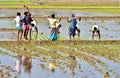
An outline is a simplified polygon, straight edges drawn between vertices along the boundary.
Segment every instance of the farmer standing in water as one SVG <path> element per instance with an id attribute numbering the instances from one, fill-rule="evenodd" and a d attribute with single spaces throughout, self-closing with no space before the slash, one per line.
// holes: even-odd
<path id="1" fill-rule="evenodd" d="M 22 25 L 23 31 L 23 36 L 24 40 L 25 40 L 29 39 L 27 37 L 29 29 L 28 25 L 27 27 L 27 22 L 26 18 L 27 16 L 29 12 L 30 14 L 30 11 L 28 7 L 24 5 L 23 6 L 25 10 L 24 14 L 22 18 L 23 26 Z"/>
<path id="2" fill-rule="evenodd" d="M 18 41 L 22 39 L 23 30 L 22 27 L 21 17 L 21 13 L 19 12 L 17 12 L 17 16 L 16 17 L 13 21 L 16 25 L 16 29 L 18 30 L 17 33 L 17 39 Z"/>
<path id="3" fill-rule="evenodd" d="M 55 14 L 50 15 L 52 16 L 48 16 L 48 18 L 50 25 L 51 30 L 50 31 L 50 39 L 52 40 L 56 40 L 57 38 L 57 34 L 56 30 L 57 26 L 57 22 L 60 22 L 61 21 L 61 17 L 58 21 L 55 17 Z"/>
<path id="4" fill-rule="evenodd" d="M 69 32 L 69 37 L 71 41 L 71 36 L 74 41 L 75 34 L 76 28 L 77 30 L 76 24 L 77 26 L 77 21 L 75 16 L 76 15 L 72 14 L 71 19 L 68 19 L 67 17 L 67 22 L 70 22 L 69 29 L 68 28 Z"/>

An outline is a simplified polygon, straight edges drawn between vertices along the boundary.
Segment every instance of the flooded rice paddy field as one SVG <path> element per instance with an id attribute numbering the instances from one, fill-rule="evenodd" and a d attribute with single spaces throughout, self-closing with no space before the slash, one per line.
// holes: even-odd
<path id="1" fill-rule="evenodd" d="M 80 34 L 80 39 L 85 40 L 89 40 L 93 39 L 91 37 L 92 33 L 91 30 L 94 23 L 97 23 L 99 26 L 100 31 L 101 35 L 101 40 L 120 40 L 120 33 L 119 28 L 120 30 L 120 24 L 119 19 L 105 20 L 98 20 L 90 19 L 86 20 L 82 19 L 84 20 L 78 21 L 78 24 L 81 31 Z M 12 24 L 12 19 L 0 19 L 1 24 L 0 26 L 1 30 L 2 28 L 7 29 L 4 31 L 0 31 L 1 32 L 0 34 L 0 38 L 1 38 L 0 40 L 5 40 L 6 38 L 7 37 L 8 37 L 7 39 L 10 40 L 8 39 L 12 40 L 11 39 L 10 37 L 15 34 L 17 33 L 14 31 L 9 31 L 7 30 L 8 28 L 11 29 L 15 29 L 15 26 L 13 22 Z M 43 33 L 43 36 L 49 37 L 50 33 L 49 35 L 50 30 L 49 27 L 49 23 L 47 19 L 40 19 L 32 18 L 38 21 L 37 25 L 39 33 L 38 38 L 37 40 L 41 40 L 40 38 L 40 36 L 41 38 L 40 33 Z M 60 35 L 64 36 L 65 39 L 68 39 L 68 29 L 69 23 L 66 22 L 66 19 L 62 19 L 60 23 L 62 24 L 62 27 L 60 29 Z M 13 37 L 13 40 L 15 40 L 15 37 Z M 10 35 L 7 34 L 11 34 L 12 35 Z M 8 36 L 7 36 L 5 35 L 9 35 Z M 4 33 L 4 37 L 3 35 Z"/>
<path id="2" fill-rule="evenodd" d="M 38 77 L 47 78 L 120 78 L 120 29 L 120 23 L 119 18 L 109 19 L 99 19 L 101 18 L 95 19 L 97 18 L 91 19 L 92 18 L 86 19 L 82 18 L 82 20 L 77 22 L 81 31 L 80 35 L 80 39 L 76 37 L 77 41 L 72 42 L 68 40 L 68 31 L 69 22 L 68 24 L 66 18 L 62 18 L 61 22 L 62 26 L 60 30 L 60 34 L 58 40 L 59 41 L 51 41 L 48 39 L 50 34 L 49 33 L 49 23 L 47 19 L 48 18 L 34 18 L 32 19 L 37 20 L 37 25 L 39 32 L 38 37 L 36 40 L 34 37 L 34 33 L 33 36 L 32 36 L 34 40 L 28 41 L 16 41 L 17 39 L 16 40 L 17 34 L 16 36 L 17 31 L 15 29 L 15 24 L 12 22 L 13 18 L 0 18 L 0 78 L 40 78 Z M 32 9 L 31 11 L 32 15 L 41 16 L 45 16 L 45 17 L 53 13 L 55 13 L 57 17 L 64 16 L 66 17 L 71 16 L 72 13 L 76 13 L 74 14 L 79 17 L 86 16 L 117 16 L 115 15 L 107 14 L 87 13 L 79 12 L 75 11 L 63 10 L 39 9 Z M 96 41 L 92 41 L 91 36 L 91 30 L 92 26 L 94 23 L 98 23 L 101 33 L 101 39 L 102 40 L 98 41 L 96 36 Z M 0 17 L 7 17 L 11 16 L 15 17 L 16 13 L 16 12 L 20 11 L 22 14 L 25 10 L 12 9 L 12 11 L 9 9 L 5 10 L 1 9 L 0 12 Z"/>
<path id="3" fill-rule="evenodd" d="M 7 76 L 9 76 L 6 78 L 37 78 L 41 77 L 48 78 L 73 78 L 108 78 L 104 76 L 107 71 L 111 78 L 120 78 L 120 55 L 119 57 L 120 49 L 120 41 L 75 41 L 71 43 L 72 42 L 68 41 L 64 40 L 66 41 L 54 41 L 56 42 L 48 41 L 6 41 L 0 42 L 0 75 L 2 72 L 4 78 Z"/>
<path id="4" fill-rule="evenodd" d="M 73 10 L 69 10 L 59 9 L 30 9 L 30 11 L 34 17 L 34 15 L 37 16 L 47 16 L 54 13 L 55 14 L 57 15 L 55 16 L 71 16 L 72 12 L 73 13 L 77 16 L 117 16 L 115 15 L 119 16 L 119 14 L 112 14 L 98 13 L 82 12 Z M 15 16 L 17 12 L 21 12 L 21 14 L 24 14 L 24 11 L 26 10 L 22 9 L 1 9 L 0 12 L 0 17 L 5 17 L 9 16 L 7 17 L 11 16 Z"/>
<path id="5" fill-rule="evenodd" d="M 110 18 L 105 19 L 99 18 L 99 17 L 97 18 L 90 18 L 88 19 L 82 18 L 80 22 L 78 19 L 78 25 L 81 31 L 80 35 L 80 39 L 83 40 L 91 40 L 91 29 L 94 23 L 96 23 L 100 26 L 99 27 L 101 34 L 101 39 L 104 40 L 120 40 L 120 30 L 119 32 L 120 26 L 120 18 L 108 19 Z M 47 17 L 49 15 L 54 14 L 52 13 L 56 14 L 57 17 L 62 17 L 60 16 L 66 17 L 70 17 L 73 12 L 77 17 L 85 17 L 83 16 L 91 17 L 104 16 L 102 17 L 107 16 L 120 16 L 118 15 L 109 14 L 93 13 L 87 13 L 75 11 L 65 10 L 59 10 L 55 9 L 57 10 L 47 9 L 31 9 L 32 16 L 40 16 Z M 47 19 L 48 18 L 34 18 L 32 19 L 37 21 L 37 26 L 39 31 L 39 36 L 37 40 L 47 40 L 49 36 L 49 23 Z M 6 29 L 11 28 L 9 29 L 15 29 L 15 24 L 11 21 L 15 18 L 1 18 L 0 21 L 1 25 L 0 23 L 0 29 L 4 28 Z M 12 9 L 12 11 L 9 10 L 11 9 L 4 10 L 6 9 L 1 9 L 0 12 L 0 17 L 7 17 L 11 16 L 15 17 L 16 16 L 16 12 L 18 12 L 18 11 L 22 13 L 22 15 L 23 15 L 24 10 L 20 9 Z M 61 22 L 59 23 L 63 25 L 62 26 L 60 30 L 61 36 L 63 37 L 62 40 L 64 39 L 68 39 L 68 30 L 69 22 L 68 24 L 66 18 L 62 18 Z M 4 40 L 6 40 L 6 36 L 2 36 L 5 35 L 7 35 L 7 37 L 8 40 L 12 40 L 11 39 L 10 37 L 12 36 L 12 37 L 14 41 L 17 38 L 13 37 L 12 35 L 16 35 L 15 34 L 16 32 L 11 32 L 3 33 L 7 31 L 7 30 L 4 31 L 4 32 L 0 30 L 1 33 L 0 34 L 1 41 Z M 41 35 L 40 33 L 43 33 L 43 37 L 41 39 Z M 12 34 L 10 35 L 7 34 Z"/>

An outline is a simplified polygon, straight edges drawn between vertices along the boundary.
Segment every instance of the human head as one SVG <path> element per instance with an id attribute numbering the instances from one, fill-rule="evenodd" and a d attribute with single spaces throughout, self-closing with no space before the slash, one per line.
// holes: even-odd
<path id="1" fill-rule="evenodd" d="M 55 14 L 52 14 L 51 17 L 54 18 L 55 18 Z"/>
<path id="2" fill-rule="evenodd" d="M 75 17 L 75 13 L 74 15 L 73 13 L 71 17 Z"/>
<path id="3" fill-rule="evenodd" d="M 17 16 L 21 16 L 21 13 L 19 12 L 17 12 Z"/>
<path id="4" fill-rule="evenodd" d="M 24 15 L 27 16 L 28 12 L 24 12 Z"/>
<path id="5" fill-rule="evenodd" d="M 31 12 L 30 14 L 28 11 L 27 16 L 31 16 Z"/>
<path id="6" fill-rule="evenodd" d="M 56 60 L 52 59 L 51 58 L 50 63 L 55 63 L 55 61 Z"/>
<path id="7" fill-rule="evenodd" d="M 31 13 L 29 13 L 29 16 L 31 16 Z"/>
<path id="8" fill-rule="evenodd" d="M 59 24 L 58 27 L 61 28 L 61 26 L 63 25 Z"/>
<path id="9" fill-rule="evenodd" d="M 31 26 L 34 27 L 35 26 L 32 22 Z"/>

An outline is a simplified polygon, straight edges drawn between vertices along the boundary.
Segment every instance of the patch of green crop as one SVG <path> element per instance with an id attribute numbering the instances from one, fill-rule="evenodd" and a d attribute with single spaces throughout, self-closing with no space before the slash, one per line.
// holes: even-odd
<path id="1" fill-rule="evenodd" d="M 28 0 L 21 1 L 13 0 L 7 0 L 9 1 L 5 0 L 4 1 L 2 0 L 3 1 L 0 0 L 0 4 L 3 5 L 3 4 L 6 5 L 14 4 L 12 5 L 21 4 L 32 4 L 32 1 Z"/>
<path id="2" fill-rule="evenodd" d="M 65 9 L 74 10 L 86 12 L 92 12 L 105 13 L 120 14 L 120 9 L 119 11 L 120 7 L 120 2 L 93 2 L 95 3 L 89 2 L 44 2 L 32 1 L 28 0 L 22 1 L 17 1 L 11 0 L 13 1 L 0 1 L 0 8 L 5 9 L 22 9 L 24 8 L 23 5 L 27 5 L 30 9 Z"/>
<path id="3" fill-rule="evenodd" d="M 40 2 L 34 1 L 39 5 L 47 5 L 52 6 L 50 5 L 59 6 L 119 6 L 120 4 L 119 5 L 120 2 L 76 2 L 78 1 L 74 2 L 55 2 L 57 1 L 51 2 Z"/>

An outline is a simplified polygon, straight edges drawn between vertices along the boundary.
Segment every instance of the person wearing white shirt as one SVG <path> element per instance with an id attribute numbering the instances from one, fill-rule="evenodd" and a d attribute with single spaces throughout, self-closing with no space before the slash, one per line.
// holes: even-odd
<path id="1" fill-rule="evenodd" d="M 99 38 L 100 41 L 100 31 L 98 26 L 95 22 L 92 28 L 92 38 L 94 41 L 95 32 L 98 34 Z"/>
<path id="2" fill-rule="evenodd" d="M 76 32 L 75 32 L 79 39 L 80 35 L 80 28 L 77 23 L 76 28 L 77 26 Z"/>
<path id="3" fill-rule="evenodd" d="M 30 33 L 31 31 L 31 36 L 34 31 L 35 33 L 35 39 L 37 39 L 38 32 L 37 23 L 34 19 L 31 23 L 31 28 L 32 26 Z"/>
<path id="4" fill-rule="evenodd" d="M 13 21 L 16 25 L 16 29 L 18 30 L 17 35 L 17 37 L 18 41 L 22 39 L 23 30 L 22 27 L 21 16 L 20 18 L 21 14 L 20 12 L 17 12 L 17 16 L 16 17 Z"/>

